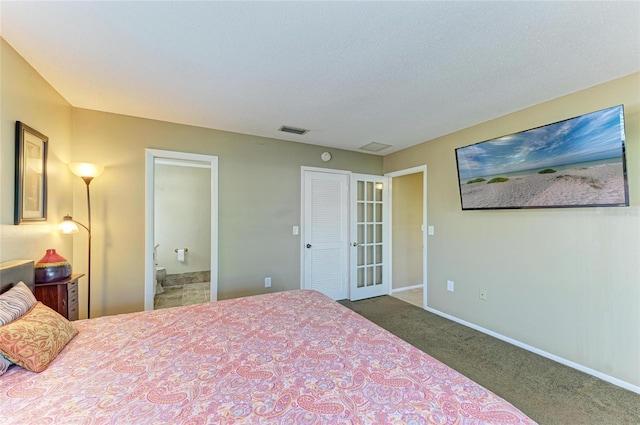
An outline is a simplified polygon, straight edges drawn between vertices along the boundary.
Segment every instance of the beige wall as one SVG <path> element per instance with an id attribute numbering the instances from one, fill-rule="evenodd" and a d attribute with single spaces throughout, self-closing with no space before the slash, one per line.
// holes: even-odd
<path id="1" fill-rule="evenodd" d="M 145 147 L 219 156 L 219 299 L 290 289 L 300 288 L 300 236 L 292 236 L 292 226 L 300 224 L 300 192 L 301 166 L 328 167 L 361 173 L 382 174 L 382 157 L 332 149 L 333 158 L 330 163 L 321 162 L 320 155 L 326 148 L 227 132 L 74 108 L 74 132 L 73 159 L 101 163 L 106 167 L 104 173 L 91 184 L 94 234 L 94 275 L 92 279 L 93 316 L 143 310 L 144 292 L 144 197 Z M 76 260 L 80 265 L 84 256 L 83 246 L 76 245 Z M 272 276 L 272 289 L 263 288 L 266 276 Z M 82 192 L 75 192 L 76 205 L 82 205 Z"/>
<path id="2" fill-rule="evenodd" d="M 70 173 L 65 164 L 73 161 L 96 162 L 106 166 L 105 172 L 91 183 L 93 239 L 92 256 L 92 317 L 103 315 L 142 310 L 144 305 L 144 202 L 145 148 L 152 148 L 215 155 L 219 156 L 219 232 L 219 299 L 265 292 L 264 276 L 272 276 L 272 292 L 300 287 L 299 236 L 291 236 L 291 226 L 300 224 L 300 166 L 342 169 L 361 173 L 382 174 L 382 157 L 332 149 L 333 158 L 329 164 L 320 161 L 320 154 L 328 148 L 73 108 L 25 61 L 2 39 L 1 62 L 1 105 L 0 261 L 16 259 L 39 259 L 47 248 L 55 248 L 73 262 L 74 272 L 87 272 L 87 240 L 85 231 L 73 236 L 62 236 L 55 230 L 58 223 L 67 212 L 83 223 L 87 222 L 85 183 Z M 48 223 L 13 226 L 15 120 L 20 120 L 50 137 L 48 167 L 49 194 Z M 80 280 L 80 316 L 86 317 L 86 277 Z"/>
<path id="3" fill-rule="evenodd" d="M 156 261 L 159 266 L 165 266 L 167 274 L 176 274 L 201 271 L 210 271 L 211 265 L 211 169 L 167 164 L 155 164 L 155 171 L 154 246 L 158 244 Z M 175 249 L 184 248 L 188 249 L 182 262 L 178 261 L 178 257 Z"/>
<path id="4" fill-rule="evenodd" d="M 640 73 L 520 111 L 384 157 L 384 173 L 428 164 L 428 224 L 435 226 L 435 235 L 428 238 L 428 306 L 573 362 L 640 387 L 640 236 Z M 490 211 L 461 211 L 454 148 L 531 128 L 618 104 L 625 104 L 628 174 L 631 207 L 625 208 L 597 208 Z M 446 279 L 455 281 L 455 293 L 446 292 Z M 487 290 L 487 301 L 479 301 L 478 290 Z"/>
<path id="5" fill-rule="evenodd" d="M 60 235 L 56 230 L 57 225 L 65 214 L 72 212 L 71 174 L 66 165 L 69 161 L 71 149 L 72 121 L 72 107 L 10 46 L 1 38 L 0 53 L 0 186 L 0 261 L 23 259 L 39 260 L 48 248 L 54 248 L 62 255 L 71 260 L 73 253 L 72 237 Z M 15 121 L 21 121 L 49 137 L 47 166 L 48 188 L 48 198 L 47 221 L 34 224 L 14 225 Z"/>
<path id="6" fill-rule="evenodd" d="M 421 227 L 423 218 L 423 172 L 393 177 L 392 184 L 392 284 L 394 290 L 395 289 L 422 284 L 422 272 L 423 236 Z"/>

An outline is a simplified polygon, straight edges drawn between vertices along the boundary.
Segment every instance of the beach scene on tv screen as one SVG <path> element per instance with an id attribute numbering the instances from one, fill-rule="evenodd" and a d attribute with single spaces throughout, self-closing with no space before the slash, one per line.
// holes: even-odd
<path id="1" fill-rule="evenodd" d="M 623 107 L 621 105 L 541 127 L 456 149 L 462 209 L 521 208 L 584 206 L 615 206 L 628 205 L 624 158 L 624 130 Z"/>

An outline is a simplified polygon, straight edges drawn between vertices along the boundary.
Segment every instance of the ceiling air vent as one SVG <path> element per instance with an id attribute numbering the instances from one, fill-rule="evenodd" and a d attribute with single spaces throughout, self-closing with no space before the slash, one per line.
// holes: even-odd
<path id="1" fill-rule="evenodd" d="M 309 130 L 305 129 L 288 126 L 282 125 L 279 129 L 279 131 L 295 134 L 299 135 L 303 135 L 307 133 Z"/>
<path id="2" fill-rule="evenodd" d="M 383 150 L 392 146 L 392 145 L 383 144 L 375 142 L 373 142 L 359 148 L 362 150 L 365 150 L 371 152 L 379 152 Z"/>

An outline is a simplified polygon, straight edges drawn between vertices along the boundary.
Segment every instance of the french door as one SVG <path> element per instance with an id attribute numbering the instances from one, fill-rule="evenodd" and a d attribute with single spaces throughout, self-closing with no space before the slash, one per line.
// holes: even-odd
<path id="1" fill-rule="evenodd" d="M 389 242 L 388 205 L 389 181 L 388 177 L 357 174 L 341 171 L 303 168 L 302 177 L 303 218 L 302 235 L 302 288 L 315 289 L 336 300 L 348 298 L 354 300 L 389 294 Z"/>
<path id="2" fill-rule="evenodd" d="M 389 190 L 389 178 L 382 176 L 351 174 L 351 192 L 350 197 L 351 205 L 350 209 L 351 213 L 350 286 L 350 300 L 354 301 L 366 298 L 389 294 L 389 249 L 390 231 L 388 206 Z"/>

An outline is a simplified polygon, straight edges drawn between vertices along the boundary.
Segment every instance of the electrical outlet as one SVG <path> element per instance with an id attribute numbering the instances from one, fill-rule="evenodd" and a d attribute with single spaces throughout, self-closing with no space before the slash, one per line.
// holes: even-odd
<path id="1" fill-rule="evenodd" d="M 450 280 L 447 280 L 447 291 L 452 292 L 454 292 L 454 282 Z"/>
<path id="2" fill-rule="evenodd" d="M 265 283 L 265 288 L 270 288 L 271 286 L 271 277 L 266 277 L 264 281 Z"/>
<path id="3" fill-rule="evenodd" d="M 481 290 L 479 293 L 479 299 L 485 301 L 486 301 L 487 297 L 487 291 L 485 290 Z"/>

